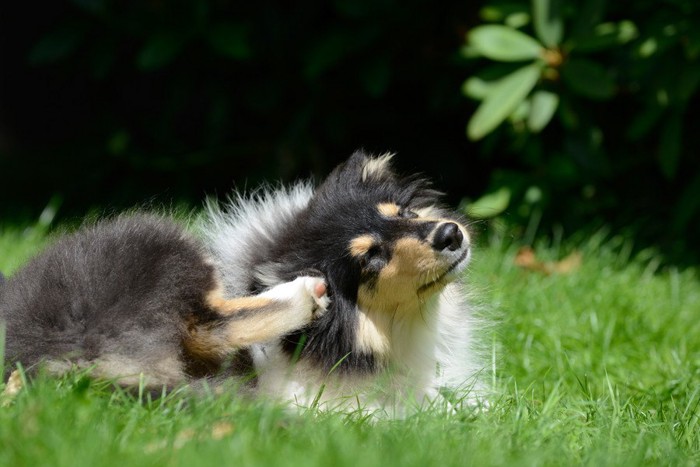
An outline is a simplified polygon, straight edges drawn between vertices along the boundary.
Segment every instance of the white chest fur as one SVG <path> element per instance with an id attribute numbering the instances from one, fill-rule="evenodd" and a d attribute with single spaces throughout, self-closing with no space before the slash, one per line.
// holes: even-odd
<path id="1" fill-rule="evenodd" d="M 254 347 L 252 352 L 258 376 L 257 384 L 260 393 L 272 398 L 285 400 L 304 406 L 316 405 L 329 409 L 360 409 L 370 411 L 382 410 L 387 416 L 400 416 L 438 397 L 440 387 L 468 386 L 476 398 L 480 390 L 468 380 L 474 377 L 476 368 L 480 367 L 475 349 L 470 348 L 472 323 L 468 310 L 459 296 L 457 287 L 449 287 L 421 310 L 407 310 L 385 321 L 371 312 L 361 313 L 358 339 L 372 339 L 366 345 L 380 350 L 384 368 L 377 373 L 356 375 L 335 373 L 327 374 L 310 361 L 303 359 L 294 363 L 276 342 Z"/>

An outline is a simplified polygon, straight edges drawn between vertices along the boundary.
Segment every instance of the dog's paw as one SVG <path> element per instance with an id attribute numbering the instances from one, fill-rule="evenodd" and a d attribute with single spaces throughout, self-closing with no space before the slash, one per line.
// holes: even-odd
<path id="1" fill-rule="evenodd" d="M 327 293 L 327 286 L 325 280 L 320 277 L 302 276 L 292 281 L 277 285 L 260 296 L 287 303 L 285 305 L 290 307 L 295 315 L 305 318 L 309 321 L 314 318 L 318 317 L 325 312 L 330 303 Z"/>
<path id="2" fill-rule="evenodd" d="M 302 279 L 307 289 L 315 303 L 316 307 L 313 312 L 316 318 L 325 312 L 330 304 L 330 299 L 327 293 L 327 285 L 324 279 L 319 277 L 311 277 L 307 276 L 298 278 L 297 280 Z"/>

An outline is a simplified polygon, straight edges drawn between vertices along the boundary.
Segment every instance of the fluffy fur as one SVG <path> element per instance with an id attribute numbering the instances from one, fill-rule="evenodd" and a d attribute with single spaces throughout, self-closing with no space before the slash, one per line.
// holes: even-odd
<path id="1" fill-rule="evenodd" d="M 223 208 L 211 202 L 198 228 L 201 242 L 170 221 L 149 215 L 123 216 L 87 227 L 58 241 L 0 286 L 0 320 L 7 327 L 7 360 L 32 368 L 41 364 L 56 372 L 73 365 L 92 368 L 94 372 L 130 386 L 145 376 L 151 387 L 174 386 L 220 375 L 242 377 L 252 392 L 309 405 L 381 409 L 390 416 L 404 414 L 407 408 L 434 400 L 443 389 L 474 402 L 485 394 L 480 373 L 483 367 L 474 339 L 475 321 L 459 280 L 470 256 L 469 232 L 459 214 L 439 206 L 439 194 L 421 176 L 399 177 L 391 168 L 391 156 L 371 157 L 359 151 L 335 170 L 317 189 L 310 182 L 259 191 L 250 196 L 234 195 Z"/>
<path id="2" fill-rule="evenodd" d="M 308 270 L 319 270 L 328 281 L 331 303 L 328 313 L 301 330 L 277 340 L 251 347 L 259 392 L 303 403 L 322 403 L 330 407 L 350 405 L 374 408 L 381 407 L 392 415 L 404 412 L 406 407 L 433 399 L 445 387 L 474 401 L 484 396 L 483 363 L 473 336 L 476 321 L 465 299 L 463 284 L 458 280 L 469 258 L 469 235 L 460 216 L 440 206 L 439 195 L 426 180 L 416 176 L 402 177 L 393 172 L 390 155 L 375 158 L 359 152 L 330 174 L 315 191 L 307 182 L 276 190 L 263 190 L 247 198 L 236 195 L 223 209 L 211 203 L 202 229 L 227 293 L 232 295 L 258 292 Z"/>
<path id="3" fill-rule="evenodd" d="M 251 363 L 237 353 L 255 343 L 275 339 L 306 325 L 328 306 L 325 282 L 317 277 L 298 277 L 253 296 L 230 298 L 223 294 L 217 273 L 200 244 L 175 223 L 157 216 L 140 214 L 122 216 L 93 225 L 61 238 L 8 279 L 0 290 L 0 325 L 5 326 L 7 373 L 18 362 L 31 372 L 42 366 L 52 373 L 62 373 L 74 366 L 89 369 L 97 376 L 113 379 L 124 386 L 143 384 L 150 388 L 173 387 L 216 374 L 225 366 L 238 373 L 251 372 Z"/>

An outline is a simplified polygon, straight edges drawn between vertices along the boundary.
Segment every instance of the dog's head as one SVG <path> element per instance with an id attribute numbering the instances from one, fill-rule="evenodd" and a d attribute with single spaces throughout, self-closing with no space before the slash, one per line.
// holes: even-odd
<path id="1" fill-rule="evenodd" d="M 335 170 L 318 190 L 310 205 L 304 221 L 305 227 L 315 233 L 314 246 L 320 256 L 317 264 L 333 284 L 335 277 L 353 285 L 351 289 L 340 286 L 350 295 L 356 294 L 356 299 L 361 307 L 379 310 L 400 307 L 416 300 L 422 300 L 439 291 L 457 276 L 467 262 L 470 249 L 468 231 L 455 215 L 439 207 L 439 193 L 431 189 L 428 182 L 415 176 L 404 178 L 397 176 L 391 166 L 391 155 L 372 158 L 357 152 L 346 163 Z"/>
<path id="2" fill-rule="evenodd" d="M 469 233 L 458 216 L 439 206 L 440 193 L 432 189 L 426 180 L 417 176 L 403 177 L 396 174 L 391 166 L 391 156 L 371 157 L 358 151 L 345 163 L 334 170 L 315 193 L 306 210 L 301 213 L 295 225 L 278 244 L 278 250 L 272 254 L 277 271 L 286 281 L 304 270 L 313 269 L 321 271 L 328 282 L 332 302 L 331 309 L 308 330 L 307 348 L 314 345 L 338 347 L 338 352 L 330 352 L 328 348 L 316 349 L 324 355 L 347 351 L 357 356 L 357 329 L 361 311 L 375 314 L 419 314 L 424 312 L 425 303 L 459 275 L 468 261 L 470 248 Z M 361 362 L 349 363 L 357 367 Z"/>

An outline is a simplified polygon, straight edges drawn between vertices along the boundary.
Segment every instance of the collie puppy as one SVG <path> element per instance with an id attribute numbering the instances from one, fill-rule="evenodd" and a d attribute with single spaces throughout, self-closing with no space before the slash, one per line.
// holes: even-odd
<path id="1" fill-rule="evenodd" d="M 390 154 L 375 158 L 358 151 L 345 163 L 335 169 L 317 189 L 305 182 L 285 189 L 267 189 L 248 197 L 234 196 L 224 208 L 210 203 L 202 231 L 227 297 L 259 293 L 311 270 L 320 272 L 328 284 L 330 304 L 324 315 L 285 337 L 252 346 L 240 352 L 243 359 L 254 362 L 256 392 L 291 400 L 303 405 L 322 404 L 327 407 L 354 407 L 385 410 L 390 416 L 404 414 L 406 408 L 432 401 L 442 392 L 451 393 L 452 399 L 479 404 L 485 393 L 482 361 L 473 334 L 477 324 L 464 293 L 463 273 L 470 258 L 470 235 L 460 214 L 440 206 L 440 194 L 421 176 L 399 176 L 392 168 Z"/>
<path id="2" fill-rule="evenodd" d="M 474 338 L 475 320 L 465 298 L 462 276 L 470 257 L 470 235 L 460 215 L 441 206 L 438 192 L 421 176 L 400 176 L 391 167 L 391 156 L 372 157 L 358 151 L 316 188 L 308 182 L 285 188 L 263 189 L 250 196 L 236 195 L 224 207 L 210 202 L 193 234 L 165 218 L 147 214 L 124 215 L 87 227 L 60 239 L 0 285 L 0 324 L 5 326 L 7 373 L 17 361 L 29 370 L 41 367 L 58 374 L 72 367 L 88 368 L 98 377 L 110 378 L 125 386 L 140 384 L 155 389 L 207 381 L 213 384 L 233 376 L 246 392 L 314 407 L 372 410 L 396 417 L 448 394 L 451 401 L 479 402 L 485 393 L 482 362 Z"/>

